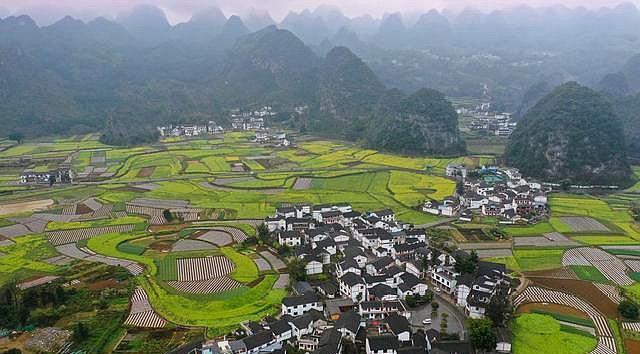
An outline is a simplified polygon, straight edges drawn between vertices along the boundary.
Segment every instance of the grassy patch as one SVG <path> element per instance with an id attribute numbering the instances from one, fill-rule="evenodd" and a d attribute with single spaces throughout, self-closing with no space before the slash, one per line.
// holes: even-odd
<path id="1" fill-rule="evenodd" d="M 535 309 L 531 312 L 535 313 L 550 316 L 559 321 L 571 323 L 589 327 L 594 327 L 593 323 L 590 319 L 577 317 L 550 311 L 548 311 L 537 309 Z"/>
<path id="2" fill-rule="evenodd" d="M 607 284 L 611 282 L 594 266 L 588 266 L 573 265 L 571 268 L 581 280 L 589 281 Z"/>
<path id="3" fill-rule="evenodd" d="M 52 273 L 59 269 L 57 266 L 46 263 L 41 260 L 58 255 L 55 249 L 47 242 L 45 237 L 41 233 L 36 235 L 30 235 L 14 238 L 15 245 L 0 247 L 0 252 L 5 253 L 0 258 L 0 287 L 12 279 L 22 280 L 31 276 L 43 274 Z"/>
<path id="4" fill-rule="evenodd" d="M 513 324 L 513 352 L 519 354 L 530 354 L 547 353 L 551 347 L 555 353 L 572 354 L 582 354 L 590 352 L 597 345 L 597 340 L 590 336 L 562 331 L 559 322 L 550 316 L 538 314 L 524 314 L 517 317 Z"/>
<path id="5" fill-rule="evenodd" d="M 257 279 L 259 275 L 258 269 L 255 264 L 251 258 L 238 252 L 230 247 L 225 247 L 221 249 L 223 254 L 233 262 L 236 266 L 234 270 L 230 275 L 230 277 L 238 281 L 246 284 L 251 282 Z"/>
<path id="6" fill-rule="evenodd" d="M 563 249 L 515 249 L 513 252 L 517 263 L 523 272 L 558 268 L 562 266 L 561 262 L 563 253 Z"/>
<path id="7" fill-rule="evenodd" d="M 556 231 L 550 223 L 546 222 L 542 222 L 537 224 L 525 226 L 512 226 L 504 227 L 503 231 L 512 236 L 532 236 L 541 235 L 546 233 L 550 233 Z"/>

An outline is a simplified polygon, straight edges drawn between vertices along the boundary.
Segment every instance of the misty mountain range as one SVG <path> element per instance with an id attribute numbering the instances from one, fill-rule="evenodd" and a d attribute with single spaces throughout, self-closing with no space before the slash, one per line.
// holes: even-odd
<path id="1" fill-rule="evenodd" d="M 1 119 L 8 130 L 19 130 L 28 135 L 107 129 L 129 142 L 130 122 L 137 122 L 136 139 L 153 136 L 153 125 L 159 122 L 225 120 L 224 111 L 241 105 L 267 104 L 286 108 L 304 104 L 311 106 L 313 119 L 299 123 L 299 128 L 350 135 L 377 118 L 379 124 L 391 124 L 379 116 L 413 118 L 400 120 L 405 128 L 426 132 L 426 127 L 442 118 L 443 122 L 449 119 L 448 109 L 441 109 L 442 116 L 423 119 L 427 112 L 411 113 L 398 106 L 397 102 L 412 102 L 418 108 L 417 96 L 437 102 L 440 96 L 423 88 L 435 89 L 451 97 L 480 97 L 486 84 L 497 107 L 523 114 L 539 99 L 562 82 L 575 80 L 602 91 L 613 90 L 619 97 L 629 97 L 640 89 L 633 72 L 640 71 L 640 60 L 629 59 L 640 52 L 640 13 L 634 5 L 624 4 L 612 9 L 517 8 L 484 14 L 470 9 L 457 15 L 431 10 L 410 24 L 399 14 L 390 14 L 379 20 L 366 15 L 350 19 L 334 8 L 326 7 L 289 14 L 276 28 L 269 12 L 256 10 L 243 17 L 229 16 L 215 7 L 195 14 L 190 21 L 172 26 L 160 8 L 142 5 L 112 21 L 100 17 L 88 22 L 66 17 L 49 26 L 39 27 L 28 15 L 0 19 L 0 95 L 5 103 L 0 108 Z M 463 148 L 455 132 L 449 131 L 444 151 L 435 151 L 432 136 L 420 150 L 441 153 L 457 151 Z M 458 130 L 456 125 L 446 125 L 450 129 Z"/>

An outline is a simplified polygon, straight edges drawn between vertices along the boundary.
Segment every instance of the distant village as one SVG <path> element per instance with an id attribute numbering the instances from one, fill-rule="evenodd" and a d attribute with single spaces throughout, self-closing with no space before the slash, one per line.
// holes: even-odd
<path id="1" fill-rule="evenodd" d="M 261 144 L 270 144 L 276 146 L 289 147 L 292 142 L 288 134 L 281 132 L 271 133 L 267 125 L 268 120 L 277 114 L 270 106 L 265 106 L 259 109 L 252 110 L 234 109 L 230 111 L 231 130 L 236 131 L 247 131 L 256 132 L 252 141 Z M 172 137 L 194 137 L 223 134 L 225 129 L 214 121 L 209 121 L 208 124 L 181 124 L 162 126 L 157 127 L 161 137 L 165 138 Z M 304 111 L 305 107 L 296 107 L 295 112 L 299 114 Z"/>
<path id="2" fill-rule="evenodd" d="M 364 213 L 353 210 L 349 204 L 310 205 L 296 204 L 278 208 L 275 215 L 264 220 L 273 243 L 292 250 L 292 257 L 299 260 L 304 279 L 294 279 L 292 287 L 294 294 L 283 299 L 279 316 L 242 324 L 246 336 L 240 335 L 240 339 L 205 342 L 202 346 L 201 353 L 283 353 L 288 346 L 316 354 L 331 354 L 364 352 L 371 354 L 471 353 L 470 343 L 456 331 L 449 331 L 445 320 L 433 318 L 437 312 L 427 310 L 425 305 L 434 301 L 434 294 L 443 303 L 440 316 L 461 322 L 466 318 L 483 318 L 491 301 L 507 298 L 511 290 L 511 281 L 503 264 L 479 261 L 464 251 L 449 251 L 432 245 L 427 230 L 417 229 L 396 220 L 396 215 L 388 209 Z M 497 350 L 504 353 L 510 352 L 511 344 L 507 330 L 501 332 Z M 463 270 L 456 266 L 459 262 L 475 264 L 472 268 Z"/>
<path id="3" fill-rule="evenodd" d="M 548 214 L 546 193 L 549 189 L 544 187 L 540 183 L 526 180 L 516 168 L 483 167 L 478 169 L 467 169 L 463 164 L 449 164 L 446 169 L 446 175 L 457 180 L 458 186 L 455 194 L 441 201 L 429 200 L 425 201 L 422 206 L 422 211 L 430 214 L 448 217 L 457 217 L 460 221 L 471 222 L 474 215 L 497 218 L 501 224 L 534 223 L 545 219 Z"/>
<path id="4" fill-rule="evenodd" d="M 493 111 L 491 107 L 491 103 L 482 103 L 473 108 L 458 108 L 457 112 L 459 116 L 469 118 L 471 121 L 469 128 L 474 132 L 486 135 L 493 135 L 503 137 L 509 137 L 516 128 L 517 124 L 513 119 L 511 113 L 502 113 Z"/>

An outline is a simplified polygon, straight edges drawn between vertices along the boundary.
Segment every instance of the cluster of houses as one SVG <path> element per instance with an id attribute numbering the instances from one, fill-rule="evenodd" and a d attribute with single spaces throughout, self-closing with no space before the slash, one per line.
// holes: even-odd
<path id="1" fill-rule="evenodd" d="M 546 190 L 540 183 L 526 180 L 516 168 L 501 169 L 496 167 L 487 167 L 471 170 L 460 164 L 449 164 L 446 169 L 447 176 L 458 179 L 462 187 L 457 190 L 455 195 L 448 197 L 441 201 L 427 200 L 422 206 L 422 210 L 427 213 L 449 217 L 457 217 L 462 221 L 471 221 L 474 214 L 490 217 L 497 217 L 503 224 L 526 223 L 537 222 L 548 215 Z"/>
<path id="2" fill-rule="evenodd" d="M 437 334 L 431 337 L 421 330 L 416 333 L 410 324 L 411 312 L 407 304 L 409 299 L 419 299 L 434 291 L 443 295 L 470 317 L 482 318 L 493 296 L 504 286 L 509 290 L 510 280 L 503 265 L 480 261 L 472 274 L 456 273 L 456 262 L 471 256 L 461 250 L 450 253 L 430 246 L 426 231 L 398 221 L 391 209 L 362 213 L 353 210 L 349 204 L 331 204 L 327 205 L 291 205 L 278 208 L 274 216 L 266 218 L 265 224 L 280 245 L 291 247 L 296 256 L 303 262 L 308 281 L 295 283 L 294 290 L 297 295 L 285 298 L 282 303 L 281 320 L 289 323 L 289 327 L 282 325 L 282 330 L 290 328 L 287 337 L 288 343 L 308 352 L 321 353 L 341 353 L 338 338 L 350 340 L 364 347 L 367 354 L 440 353 Z M 263 323 L 257 333 L 273 332 L 274 348 L 283 345 L 278 340 L 281 331 L 274 331 L 275 326 Z M 298 327 L 297 322 L 309 323 L 315 321 L 305 332 Z M 322 345 L 328 342 L 333 343 L 328 348 Z M 301 316 L 307 316 L 305 321 L 300 320 Z"/>
<path id="3" fill-rule="evenodd" d="M 255 142 L 262 144 L 270 144 L 279 147 L 287 147 L 291 146 L 292 141 L 291 140 L 287 133 L 281 132 L 271 134 L 268 130 L 259 130 L 261 131 L 256 131 L 255 136 L 252 140 Z"/>
<path id="4" fill-rule="evenodd" d="M 467 108 L 461 108 L 457 109 L 457 113 L 463 117 L 467 117 L 471 119 L 470 128 L 473 131 L 479 133 L 503 137 L 507 137 L 511 135 L 515 129 L 517 125 L 516 121 L 512 117 L 512 113 L 499 113 L 491 110 L 491 104 L 485 103 L 471 109 Z"/>
<path id="5" fill-rule="evenodd" d="M 175 125 L 171 124 L 166 126 L 158 126 L 157 129 L 159 132 L 161 137 L 191 137 L 207 135 L 219 134 L 224 133 L 224 129 L 214 121 L 210 121 L 206 124 L 179 124 Z"/>
<path id="6" fill-rule="evenodd" d="M 233 130 L 246 131 L 263 130 L 265 127 L 266 120 L 276 115 L 271 106 L 266 106 L 255 110 L 248 110 L 234 109 L 230 111 L 231 123 Z"/>
<path id="7" fill-rule="evenodd" d="M 73 183 L 74 179 L 74 175 L 73 171 L 69 168 L 60 168 L 55 170 L 44 172 L 38 172 L 31 170 L 25 170 L 20 176 L 20 184 L 44 184 L 48 185 L 59 184 L 68 184 Z"/>

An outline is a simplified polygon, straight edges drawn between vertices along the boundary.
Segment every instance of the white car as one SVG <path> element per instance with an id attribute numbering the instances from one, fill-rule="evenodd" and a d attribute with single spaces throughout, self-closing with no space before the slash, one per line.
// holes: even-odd
<path id="1" fill-rule="evenodd" d="M 432 319 L 431 318 L 427 318 L 423 320 L 422 323 L 424 325 L 430 325 L 432 323 Z"/>

